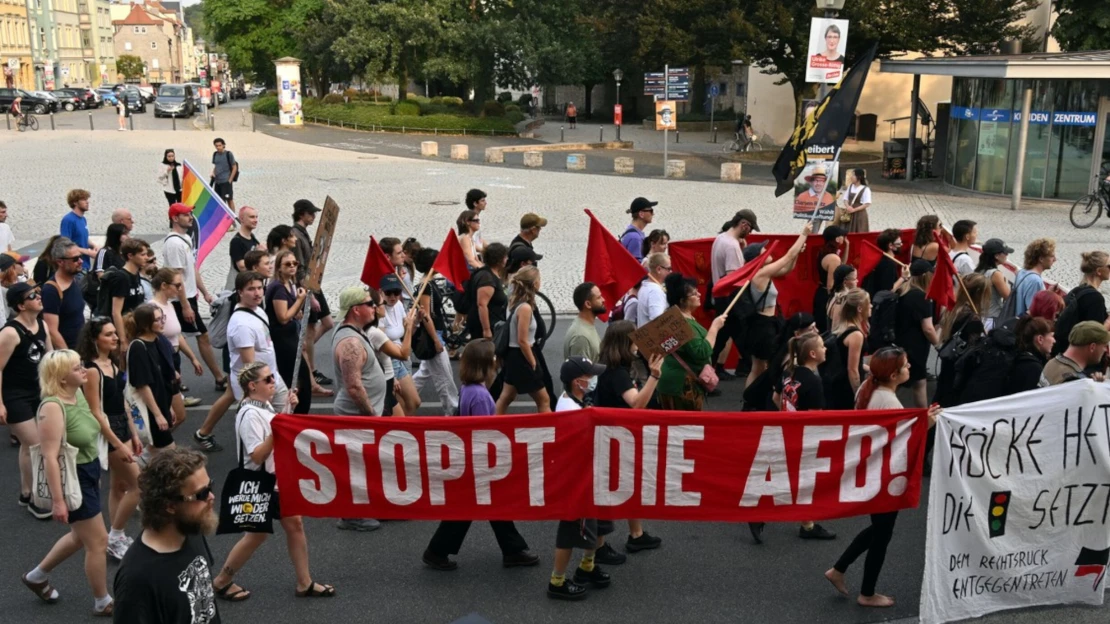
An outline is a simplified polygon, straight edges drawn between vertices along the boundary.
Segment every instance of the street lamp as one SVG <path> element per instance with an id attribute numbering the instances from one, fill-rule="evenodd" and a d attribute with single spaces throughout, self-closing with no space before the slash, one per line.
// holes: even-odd
<path id="1" fill-rule="evenodd" d="M 828 18 L 833 18 L 837 16 L 837 12 L 843 9 L 847 0 L 816 0 L 816 7 L 824 11 L 823 17 Z M 827 93 L 828 88 L 826 83 L 822 82 L 819 88 L 819 99 L 823 99 Z"/>
<path id="2" fill-rule="evenodd" d="M 619 67 L 612 72 L 616 85 L 616 105 L 619 107 L 621 103 L 620 98 L 620 85 L 624 76 L 623 72 Z M 621 124 L 616 124 L 617 141 L 621 140 Z"/>

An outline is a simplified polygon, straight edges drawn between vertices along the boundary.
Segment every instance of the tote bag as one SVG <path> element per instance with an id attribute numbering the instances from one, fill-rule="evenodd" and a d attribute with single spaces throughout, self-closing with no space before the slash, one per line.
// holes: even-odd
<path id="1" fill-rule="evenodd" d="M 63 495 L 68 511 L 74 511 L 80 508 L 83 502 L 83 498 L 77 478 L 76 459 L 79 450 L 68 443 L 63 422 L 63 433 L 61 443 L 61 452 L 58 459 L 62 484 Z M 46 464 L 47 458 L 43 456 L 41 446 L 37 444 L 29 447 L 32 469 L 32 496 L 34 504 L 38 507 L 44 509 L 52 509 L 53 501 L 46 475 Z M 41 412 L 42 403 L 38 408 Z"/>
<path id="2" fill-rule="evenodd" d="M 238 466 L 229 472 L 220 493 L 221 501 L 217 534 L 240 533 L 244 532 L 273 534 L 273 510 L 271 506 L 274 499 L 276 484 L 276 477 L 265 470 L 252 470 L 244 467 L 245 448 L 240 440 L 238 444 Z M 238 438 L 238 418 L 236 424 Z"/>

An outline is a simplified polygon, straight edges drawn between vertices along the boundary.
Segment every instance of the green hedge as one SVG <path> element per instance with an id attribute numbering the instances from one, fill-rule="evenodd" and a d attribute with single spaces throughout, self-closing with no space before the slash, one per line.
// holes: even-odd
<path id="1" fill-rule="evenodd" d="M 515 133 L 514 123 L 505 117 L 476 117 L 460 114 L 395 115 L 390 113 L 392 106 L 367 102 L 354 102 L 347 104 L 327 104 L 315 99 L 309 99 L 304 102 L 303 113 L 306 121 L 318 120 L 322 123 L 326 120 L 336 123 L 355 124 L 362 126 L 384 126 L 388 129 L 399 129 L 403 127 L 407 130 L 416 131 L 437 129 L 451 131 Z M 279 107 L 277 97 L 263 96 L 252 102 L 252 110 L 257 113 L 273 117 L 278 115 Z M 397 102 L 396 107 L 419 106 L 411 100 L 407 102 Z"/>
<path id="2" fill-rule="evenodd" d="M 514 110 L 506 112 L 505 118 L 509 121 L 514 124 L 520 123 L 522 121 L 526 118 L 525 114 L 518 110 Z"/>
<path id="3" fill-rule="evenodd" d="M 279 113 L 279 104 L 277 96 L 265 95 L 261 95 L 251 104 L 251 110 L 255 113 L 273 117 L 277 117 Z"/>
<path id="4" fill-rule="evenodd" d="M 421 115 L 421 106 L 418 102 L 410 101 L 398 102 L 392 106 L 391 115 L 410 116 L 415 116 L 417 117 Z"/>

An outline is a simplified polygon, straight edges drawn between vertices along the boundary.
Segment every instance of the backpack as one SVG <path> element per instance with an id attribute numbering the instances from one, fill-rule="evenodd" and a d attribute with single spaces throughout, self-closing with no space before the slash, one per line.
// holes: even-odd
<path id="1" fill-rule="evenodd" d="M 475 281 L 479 273 L 483 271 L 492 272 L 489 267 L 483 266 L 472 273 L 469 279 L 468 279 L 460 296 L 453 300 L 457 314 L 468 314 L 474 305 L 476 300 L 476 292 Z"/>
<path id="2" fill-rule="evenodd" d="M 1103 296 L 1099 291 L 1088 284 L 1081 284 L 1069 292 L 1065 297 L 1065 306 L 1059 315 L 1055 323 L 1055 336 L 1056 342 L 1052 351 L 1053 356 L 1061 354 L 1068 347 L 1070 332 L 1079 321 L 1079 301 L 1086 296 L 1093 295 L 1099 297 Z"/>
<path id="3" fill-rule="evenodd" d="M 115 280 L 122 278 L 126 279 L 126 276 L 119 275 L 123 270 L 116 267 L 110 267 L 104 271 L 102 276 L 96 280 L 97 284 L 95 291 L 95 298 L 91 307 L 95 314 L 99 316 L 111 317 L 112 311 L 112 297 L 108 288 L 101 287 L 110 283 Z M 89 301 L 89 291 L 83 288 L 82 292 L 87 302 Z"/>
<path id="4" fill-rule="evenodd" d="M 210 305 L 210 312 L 211 318 L 207 325 L 210 342 L 214 348 L 221 349 L 227 347 L 227 328 L 232 313 L 238 302 L 238 295 L 236 291 L 224 290 L 219 293 Z"/>
<path id="5" fill-rule="evenodd" d="M 497 321 L 492 330 L 492 339 L 495 349 L 495 354 L 502 362 L 507 355 L 510 348 L 510 324 L 515 316 L 516 306 L 510 312 L 506 320 Z"/>
<path id="6" fill-rule="evenodd" d="M 1018 294 L 1017 290 L 1021 282 L 1032 273 L 1028 273 L 1015 281 L 1010 296 L 1003 303 L 1001 312 L 999 316 L 995 321 L 996 327 L 1009 322 L 1018 316 L 1016 312 Z"/>
<path id="7" fill-rule="evenodd" d="M 637 296 L 628 293 L 620 299 L 609 313 L 609 323 L 613 323 L 618 321 L 625 320 L 626 303 L 630 300 L 638 300 Z"/>
<path id="8" fill-rule="evenodd" d="M 826 360 L 817 368 L 823 382 L 826 387 L 838 385 L 848 382 L 848 373 L 846 365 L 847 355 L 842 348 L 841 339 L 861 330 L 856 327 L 850 327 L 843 334 L 839 335 L 830 330 L 820 334 L 826 350 Z"/>
<path id="9" fill-rule="evenodd" d="M 1016 335 L 1013 331 L 1003 328 L 995 328 L 990 332 L 985 340 L 981 340 L 955 362 L 955 375 L 951 395 L 959 400 L 953 403 L 957 405 L 1004 396 L 1008 394 L 1009 380 L 1012 368 L 1017 357 Z"/>
<path id="10" fill-rule="evenodd" d="M 872 301 L 872 312 L 870 320 L 870 333 L 867 337 L 866 347 L 869 352 L 873 353 L 882 348 L 895 344 L 895 335 L 897 315 L 898 294 L 887 289 L 876 293 Z"/>
<path id="11" fill-rule="evenodd" d="M 752 293 L 752 287 L 749 281 L 749 285 L 740 296 L 729 316 L 729 320 L 733 322 L 743 322 L 747 319 L 755 315 L 762 308 L 771 288 L 770 282 L 767 289 L 762 294 L 757 301 Z"/>

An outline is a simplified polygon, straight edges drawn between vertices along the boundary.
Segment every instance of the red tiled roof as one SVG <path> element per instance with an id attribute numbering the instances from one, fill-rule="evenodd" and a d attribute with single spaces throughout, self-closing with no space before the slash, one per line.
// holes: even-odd
<path id="1" fill-rule="evenodd" d="M 112 25 L 155 25 L 153 26 L 161 25 L 162 21 L 151 17 L 141 5 L 133 5 L 130 13 L 122 20 L 114 20 Z"/>

